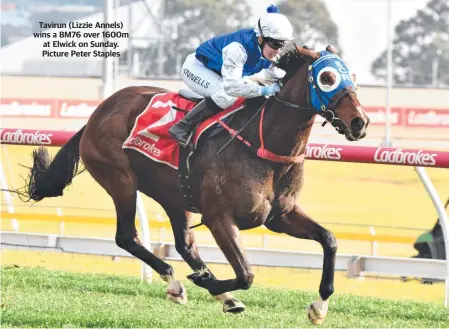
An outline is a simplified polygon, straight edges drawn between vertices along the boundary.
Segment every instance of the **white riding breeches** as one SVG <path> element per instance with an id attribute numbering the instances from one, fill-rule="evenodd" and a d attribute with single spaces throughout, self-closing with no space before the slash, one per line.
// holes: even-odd
<path id="1" fill-rule="evenodd" d="M 195 57 L 195 53 L 188 55 L 181 69 L 181 75 L 184 82 L 191 90 L 205 97 L 210 96 L 213 101 L 220 107 L 225 110 L 237 101 L 237 97 L 230 96 L 224 91 L 223 84 L 223 80 L 221 76 L 205 67 L 204 64 Z"/>

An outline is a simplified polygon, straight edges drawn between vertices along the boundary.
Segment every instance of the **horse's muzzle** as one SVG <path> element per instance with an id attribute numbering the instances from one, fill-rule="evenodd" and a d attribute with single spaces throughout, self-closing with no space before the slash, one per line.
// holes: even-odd
<path id="1" fill-rule="evenodd" d="M 349 140 L 353 141 L 361 139 L 365 137 L 366 135 L 366 130 L 368 123 L 368 121 L 364 121 L 361 117 L 356 117 L 351 120 L 349 132 L 346 134 L 346 138 Z"/>

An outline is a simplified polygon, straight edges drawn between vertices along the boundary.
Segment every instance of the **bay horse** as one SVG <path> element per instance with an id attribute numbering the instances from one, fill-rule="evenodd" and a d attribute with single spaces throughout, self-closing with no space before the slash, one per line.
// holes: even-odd
<path id="1" fill-rule="evenodd" d="M 334 275 L 337 246 L 334 234 L 309 217 L 296 202 L 303 183 L 305 150 L 316 115 L 320 114 L 351 142 L 365 137 L 369 120 L 358 99 L 346 66 L 329 45 L 323 53 L 295 45 L 281 56 L 275 64 L 286 72 L 280 92 L 268 99 L 248 100 L 246 108 L 235 113 L 232 124 L 239 127 L 247 123 L 244 131 L 249 140 L 262 142 L 257 154 L 248 151 L 240 141 L 235 140 L 217 155 L 217 150 L 230 139 L 228 132 L 223 131 L 203 141 L 196 151 L 190 170 L 193 199 L 202 215 L 202 222 L 209 230 L 235 272 L 235 279 L 218 280 L 200 258 L 191 225 L 191 212 L 187 211 L 177 171 L 169 166 L 153 161 L 136 151 L 122 148 L 137 118 L 155 94 L 170 92 L 161 88 L 145 86 L 131 86 L 118 91 L 103 101 L 91 115 L 86 125 L 80 130 L 59 150 L 54 159 L 50 159 L 47 150 L 41 147 L 33 152 L 33 164 L 25 192 L 31 200 L 38 201 L 48 197 L 60 196 L 78 172 L 80 157 L 87 170 L 112 198 L 116 209 L 117 221 L 115 240 L 116 244 L 150 266 L 168 283 L 167 298 L 182 304 L 187 301 L 186 288 L 175 278 L 173 268 L 144 247 L 138 237 L 135 225 L 137 191 L 140 191 L 161 205 L 169 217 L 174 234 L 176 249 L 194 272 L 187 277 L 198 286 L 207 289 L 212 296 L 222 301 L 224 312 L 239 312 L 245 309 L 244 304 L 231 295 L 231 291 L 250 288 L 255 278 L 239 241 L 239 231 L 265 225 L 269 230 L 303 239 L 311 239 L 320 243 L 323 249 L 323 269 L 319 292 L 321 299 L 314 302 L 308 308 L 309 319 L 315 324 L 323 322 L 328 310 L 328 300 L 334 291 Z M 264 102 L 261 119 L 247 122 Z"/>

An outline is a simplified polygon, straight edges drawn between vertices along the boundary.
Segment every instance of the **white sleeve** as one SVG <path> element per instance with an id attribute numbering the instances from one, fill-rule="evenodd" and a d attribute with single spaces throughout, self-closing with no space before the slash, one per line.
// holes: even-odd
<path id="1" fill-rule="evenodd" d="M 221 72 L 223 79 L 223 84 L 224 90 L 229 96 L 251 98 L 261 96 L 261 87 L 252 83 L 247 83 L 244 81 L 242 76 L 243 72 L 243 67 L 247 59 L 247 54 L 243 46 L 237 42 L 232 42 L 223 49 L 223 64 Z"/>
<path id="2" fill-rule="evenodd" d="M 248 79 L 250 79 L 256 82 L 259 82 L 265 85 L 268 85 L 274 83 L 278 80 L 282 79 L 284 77 L 285 73 L 282 69 L 278 68 L 273 65 L 271 65 L 268 69 L 264 69 L 257 73 L 253 75 L 248 77 Z"/>
<path id="3" fill-rule="evenodd" d="M 264 70 L 269 78 L 266 80 L 269 80 L 273 82 L 273 83 L 277 80 L 279 80 L 283 78 L 285 76 L 286 72 L 283 70 L 273 65 L 271 65 L 268 69 Z"/>

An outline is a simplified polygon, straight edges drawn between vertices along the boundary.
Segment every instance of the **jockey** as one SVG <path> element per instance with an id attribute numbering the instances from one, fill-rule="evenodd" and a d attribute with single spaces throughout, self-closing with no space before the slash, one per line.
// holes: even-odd
<path id="1" fill-rule="evenodd" d="M 169 131 L 173 137 L 179 141 L 182 146 L 187 146 L 190 134 L 194 126 L 211 116 L 233 105 L 239 97 L 251 98 L 259 96 L 270 96 L 279 91 L 280 87 L 275 81 L 283 77 L 285 72 L 274 66 L 273 62 L 277 60 L 283 47 L 293 39 L 293 29 L 291 24 L 285 16 L 279 13 L 277 6 L 272 5 L 267 8 L 267 13 L 259 19 L 254 29 L 242 29 L 235 32 L 218 36 L 204 42 L 197 48 L 195 53 L 188 55 L 181 69 L 182 79 L 191 90 L 205 97 L 174 126 Z M 272 83 L 262 86 L 256 82 Z"/>

